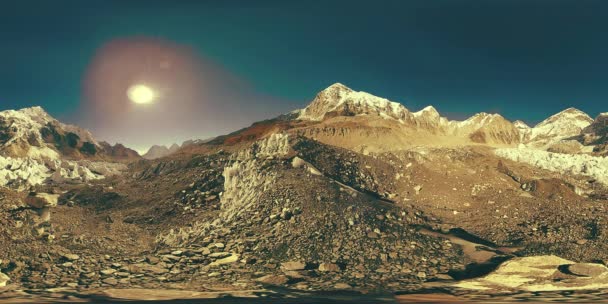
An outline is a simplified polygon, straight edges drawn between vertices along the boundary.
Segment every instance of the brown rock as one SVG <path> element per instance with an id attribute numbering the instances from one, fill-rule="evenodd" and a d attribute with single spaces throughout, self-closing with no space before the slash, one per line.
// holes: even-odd
<path id="1" fill-rule="evenodd" d="M 304 270 L 306 267 L 306 263 L 305 263 L 298 261 L 288 261 L 290 262 L 285 262 L 281 264 L 281 268 L 285 271 L 293 271 Z"/>
<path id="2" fill-rule="evenodd" d="M 596 277 L 604 273 L 608 272 L 608 268 L 604 265 L 591 263 L 578 263 L 576 264 L 568 265 L 567 268 L 568 271 L 576 275 L 591 277 Z"/>
<path id="3" fill-rule="evenodd" d="M 341 270 L 339 266 L 335 264 L 331 263 L 321 263 L 319 266 L 319 271 L 326 272 L 338 272 Z"/>
<path id="4" fill-rule="evenodd" d="M 283 275 L 268 275 L 261 277 L 256 280 L 257 281 L 264 284 L 275 285 L 283 285 L 288 283 L 289 282 L 289 278 L 287 276 Z"/>

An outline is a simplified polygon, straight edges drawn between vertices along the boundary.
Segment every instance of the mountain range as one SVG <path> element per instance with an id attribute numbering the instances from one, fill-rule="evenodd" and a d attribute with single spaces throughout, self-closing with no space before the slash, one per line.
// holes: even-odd
<path id="1" fill-rule="evenodd" d="M 142 157 L 146 159 L 154 159 L 167 156 L 189 146 L 213 142 L 228 143 L 260 138 L 279 130 L 306 136 L 347 148 L 368 151 L 390 151 L 418 145 L 448 145 L 485 144 L 494 146 L 523 145 L 546 150 L 559 150 L 559 145 L 570 145 L 570 152 L 589 152 L 593 150 L 584 146 L 600 146 L 606 142 L 606 113 L 599 115 L 595 120 L 585 113 L 574 108 L 568 108 L 531 127 L 519 120 L 512 122 L 497 113 L 478 113 L 463 121 L 450 120 L 442 116 L 432 105 L 414 113 L 401 104 L 364 92 L 355 91 L 340 83 L 336 83 L 318 93 L 308 106 L 277 118 L 254 124 L 250 127 L 215 139 L 203 140 L 192 140 L 170 146 L 154 145 Z M 0 155 L 8 157 L 55 158 L 60 157 L 72 160 L 83 160 L 132 161 L 141 158 L 136 152 L 120 144 L 113 145 L 103 142 L 98 142 L 88 130 L 59 122 L 38 106 L 19 110 L 0 111 Z"/>
<path id="2" fill-rule="evenodd" d="M 569 153 L 591 152 L 594 148 L 585 146 L 603 141 L 599 134 L 596 141 L 584 141 L 577 138 L 595 121 L 588 114 L 574 108 L 568 108 L 546 119 L 532 127 L 521 121 L 512 122 L 497 113 L 478 113 L 463 121 L 450 120 L 442 116 L 432 105 L 413 113 L 400 103 L 395 102 L 364 92 L 355 91 L 340 83 L 336 83 L 318 93 L 308 106 L 271 120 L 255 123 L 250 127 L 218 138 L 211 142 L 222 143 L 231 143 L 260 138 L 279 131 L 306 136 L 330 144 L 358 151 L 390 151 L 403 149 L 415 146 L 442 146 L 476 144 L 483 144 L 493 146 L 512 146 L 523 145 L 537 149 L 559 151 L 563 145 L 569 146 Z M 595 130 L 587 129 L 594 134 Z M 603 119 L 601 114 L 597 120 Z"/>

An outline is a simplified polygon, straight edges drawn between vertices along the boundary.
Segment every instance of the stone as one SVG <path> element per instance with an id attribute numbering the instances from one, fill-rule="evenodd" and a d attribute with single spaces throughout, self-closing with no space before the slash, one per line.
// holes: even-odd
<path id="1" fill-rule="evenodd" d="M 264 284 L 273 285 L 284 285 L 288 283 L 289 282 L 289 278 L 287 276 L 283 275 L 267 275 L 257 279 L 256 281 Z"/>
<path id="2" fill-rule="evenodd" d="M 66 260 L 71 261 L 75 261 L 80 259 L 80 257 L 78 255 L 74 254 L 64 254 L 62 257 Z"/>
<path id="3" fill-rule="evenodd" d="M 298 261 L 288 261 L 290 262 L 285 262 L 281 264 L 281 268 L 286 271 L 293 271 L 304 270 L 306 267 L 306 263 L 305 263 Z"/>
<path id="4" fill-rule="evenodd" d="M 124 278 L 128 277 L 131 275 L 127 272 L 119 272 L 115 273 L 116 275 L 116 276 Z"/>
<path id="5" fill-rule="evenodd" d="M 338 272 L 341 270 L 339 266 L 335 264 L 331 263 L 321 263 L 319 266 L 318 270 L 322 272 Z"/>
<path id="6" fill-rule="evenodd" d="M 576 244 L 581 245 L 583 245 L 587 243 L 588 241 L 585 239 L 580 239 L 576 241 Z"/>
<path id="7" fill-rule="evenodd" d="M 414 192 L 415 190 L 416 195 L 419 195 L 421 190 L 422 190 L 423 186 L 422 188 L 422 185 L 418 185 L 414 187 Z"/>
<path id="8" fill-rule="evenodd" d="M 571 273 L 577 275 L 591 277 L 596 277 L 605 273 L 608 272 L 608 268 L 604 265 L 591 263 L 579 263 L 575 264 L 567 265 L 567 270 Z"/>
<path id="9" fill-rule="evenodd" d="M 137 266 L 144 272 L 155 274 L 164 274 L 168 272 L 168 270 L 160 265 L 160 264 L 155 265 L 143 264 L 138 264 Z"/>
<path id="10" fill-rule="evenodd" d="M 46 207 L 57 207 L 59 195 L 55 194 L 42 193 L 38 193 L 32 192 L 26 198 L 26 204 L 34 208 L 40 209 Z"/>
<path id="11" fill-rule="evenodd" d="M 226 246 L 222 243 L 216 243 L 213 245 L 217 248 L 221 249 L 225 247 Z"/>
<path id="12" fill-rule="evenodd" d="M 239 256 L 238 254 L 234 254 L 230 256 L 222 259 L 219 259 L 208 265 L 210 266 L 217 266 L 226 264 L 233 263 L 238 261 Z"/>
<path id="13" fill-rule="evenodd" d="M 163 255 L 162 258 L 163 261 L 166 262 L 175 262 L 180 260 L 180 257 L 172 255 Z"/>
<path id="14" fill-rule="evenodd" d="M 115 278 L 111 277 L 109 278 L 107 278 L 103 280 L 102 279 L 102 283 L 110 285 L 114 285 L 118 284 L 118 282 Z"/>
<path id="15" fill-rule="evenodd" d="M 378 238 L 378 234 L 372 231 L 370 231 L 367 233 L 367 237 L 371 239 L 375 239 Z"/>
<path id="16" fill-rule="evenodd" d="M 100 274 L 108 276 L 109 275 L 111 275 L 115 273 L 117 271 L 114 269 L 109 268 L 107 269 L 102 270 L 101 269 Z"/>
<path id="17" fill-rule="evenodd" d="M 231 255 L 231 253 L 227 252 L 217 252 L 207 255 L 211 258 L 223 258 Z"/>
<path id="18" fill-rule="evenodd" d="M 152 256 L 148 256 L 147 258 L 146 256 L 146 261 L 151 264 L 156 264 L 160 262 L 160 259 L 156 257 Z"/>
<path id="19" fill-rule="evenodd" d="M 334 286 L 335 289 L 343 290 L 347 289 L 351 289 L 353 287 L 348 284 L 344 283 L 336 283 Z"/>
<path id="20" fill-rule="evenodd" d="M 1 272 L 0 273 L 0 287 L 2 287 L 6 286 L 7 283 L 10 279 L 7 275 Z"/>

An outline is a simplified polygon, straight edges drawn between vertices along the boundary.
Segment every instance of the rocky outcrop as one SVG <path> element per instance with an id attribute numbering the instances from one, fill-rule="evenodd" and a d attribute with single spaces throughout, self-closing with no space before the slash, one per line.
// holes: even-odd
<path id="1" fill-rule="evenodd" d="M 578 263 L 555 256 L 533 256 L 527 257 L 514 258 L 504 263 L 497 269 L 488 275 L 477 279 L 463 281 L 453 285 L 460 288 L 483 290 L 487 292 L 491 290 L 497 292 L 508 290 L 520 290 L 537 292 L 544 291 L 588 290 L 608 288 L 608 268 L 602 264 L 582 263 Z"/>
<path id="2" fill-rule="evenodd" d="M 250 148 L 243 151 L 237 155 L 237 160 L 230 166 L 225 167 L 223 175 L 224 177 L 224 192 L 221 198 L 222 213 L 224 218 L 229 220 L 242 214 L 248 211 L 264 192 L 268 190 L 274 183 L 276 176 L 272 171 L 262 170 L 260 159 L 274 158 L 283 157 L 288 154 L 290 149 L 288 141 L 288 136 L 284 134 L 275 134 L 263 140 L 257 142 Z"/>
<path id="3" fill-rule="evenodd" d="M 591 124 L 582 130 L 580 141 L 585 145 L 600 145 L 608 143 L 608 113 L 600 113 Z"/>

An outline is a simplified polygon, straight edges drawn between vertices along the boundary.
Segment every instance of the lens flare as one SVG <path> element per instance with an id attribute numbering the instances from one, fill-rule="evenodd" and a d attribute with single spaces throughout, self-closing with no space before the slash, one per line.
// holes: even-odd
<path id="1" fill-rule="evenodd" d="M 138 84 L 130 87 L 127 92 L 127 95 L 132 102 L 139 104 L 147 104 L 153 102 L 155 98 L 155 94 L 153 90 L 147 86 L 142 84 Z"/>

